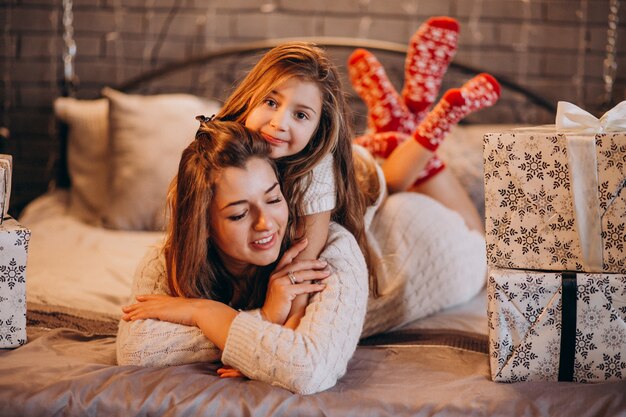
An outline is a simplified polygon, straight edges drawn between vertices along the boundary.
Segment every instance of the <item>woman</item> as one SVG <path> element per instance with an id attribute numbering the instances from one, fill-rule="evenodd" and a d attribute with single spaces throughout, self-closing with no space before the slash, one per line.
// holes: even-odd
<path id="1" fill-rule="evenodd" d="M 472 297 L 483 285 L 485 273 L 484 241 L 479 233 L 469 231 L 462 218 L 434 201 L 415 193 L 401 193 L 389 197 L 376 213 L 384 198 L 384 180 L 381 172 L 366 151 L 359 152 L 358 177 L 372 204 L 366 216 L 369 240 L 379 261 L 380 296 L 368 300 L 368 270 L 355 238 L 342 226 L 331 222 L 327 243 L 320 256 L 325 262 L 292 260 L 306 244 L 299 242 L 288 249 L 277 264 L 280 244 L 287 228 L 282 197 L 277 191 L 277 181 L 267 157 L 267 144 L 238 124 L 213 121 L 202 125 L 195 140 L 183 154 L 177 178 L 168 197 L 172 215 L 164 250 L 152 249 L 138 269 L 133 287 L 138 303 L 126 308 L 118 337 L 118 360 L 120 364 L 163 365 L 219 360 L 237 369 L 247 376 L 305 394 L 329 388 L 343 375 L 360 337 L 389 329 Z M 296 294 L 314 293 L 299 326 L 294 330 L 282 327 Z M 185 274 L 171 269 L 176 257 L 187 257 L 191 266 Z M 230 222 L 248 222 L 246 227 L 225 238 Z M 182 292 L 186 297 L 168 297 Z M 273 271 L 269 281 L 263 278 Z M 311 281 L 322 279 L 322 285 Z"/>
<path id="2" fill-rule="evenodd" d="M 126 314 L 120 325 L 117 343 L 118 364 L 165 365 L 218 360 L 239 370 L 247 376 L 305 394 L 329 388 L 343 374 L 359 340 L 365 314 L 368 290 L 368 276 L 364 258 L 354 237 L 344 228 L 335 223 L 330 225 L 327 245 L 320 255 L 323 260 L 291 261 L 307 244 L 300 241 L 284 253 L 281 263 L 276 264 L 289 226 L 287 204 L 284 200 L 270 158 L 270 147 L 259 134 L 249 131 L 239 123 L 211 121 L 203 123 L 193 143 L 183 152 L 177 177 L 168 194 L 171 218 L 164 247 L 150 250 L 137 270 L 132 294 L 153 294 L 138 298 L 140 308 L 124 310 Z M 295 295 L 315 292 L 296 331 L 283 327 Z M 186 271 L 174 270 L 172 265 L 188 265 Z M 187 262 L 177 263 L 177 257 L 184 257 Z M 168 297 L 182 292 L 186 297 Z M 272 316 L 279 324 L 266 321 Z M 321 278 L 324 284 L 310 283 Z M 161 320 L 138 320 L 149 317 Z M 265 278 L 273 270 L 270 281 Z"/>

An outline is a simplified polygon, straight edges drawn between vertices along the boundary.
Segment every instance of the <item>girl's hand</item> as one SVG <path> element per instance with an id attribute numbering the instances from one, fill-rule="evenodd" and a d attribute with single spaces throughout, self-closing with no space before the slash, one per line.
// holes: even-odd
<path id="1" fill-rule="evenodd" d="M 196 326 L 194 315 L 202 302 L 207 301 L 202 299 L 194 299 L 182 297 L 174 297 L 166 295 L 140 295 L 136 297 L 137 303 L 122 307 L 123 314 L 122 319 L 127 321 L 131 321 L 143 319 L 155 319 L 191 326 Z"/>
<path id="2" fill-rule="evenodd" d="M 235 378 L 239 377 L 246 378 L 246 376 L 236 369 L 228 365 L 224 365 L 224 366 L 218 369 L 217 370 L 217 374 L 222 378 Z"/>
<path id="3" fill-rule="evenodd" d="M 285 323 L 291 310 L 292 302 L 299 294 L 308 294 L 321 291 L 325 288 L 325 284 L 313 283 L 312 281 L 322 280 L 330 276 L 331 272 L 325 260 L 294 260 L 290 257 L 289 262 L 283 262 L 285 258 L 284 256 L 279 263 L 277 269 L 270 277 L 265 302 L 261 310 L 262 315 L 269 321 L 281 325 Z M 285 257 L 289 255 L 287 250 Z"/>

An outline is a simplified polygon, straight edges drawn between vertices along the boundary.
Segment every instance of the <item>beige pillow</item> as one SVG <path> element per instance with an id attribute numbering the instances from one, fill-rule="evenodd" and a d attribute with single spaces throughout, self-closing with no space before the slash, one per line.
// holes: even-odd
<path id="1" fill-rule="evenodd" d="M 102 210 L 105 204 L 108 191 L 108 154 L 109 150 L 108 103 L 107 99 L 87 100 L 81 100 L 65 98 L 57 98 L 54 102 L 55 115 L 68 126 L 67 160 L 68 170 L 72 185 L 70 194 L 69 213 L 87 223 L 100 226 Z"/>
<path id="2" fill-rule="evenodd" d="M 106 87 L 102 93 L 109 100 L 110 106 L 109 111 L 111 146 L 111 187 L 109 191 L 107 206 L 103 212 L 103 225 L 108 228 L 128 230 L 163 230 L 165 221 L 165 202 L 167 189 L 171 180 L 176 173 L 182 150 L 193 140 L 200 123 L 194 117 L 200 114 L 209 116 L 218 112 L 220 106 L 217 102 L 185 94 L 172 94 L 145 96 L 125 94 Z"/>

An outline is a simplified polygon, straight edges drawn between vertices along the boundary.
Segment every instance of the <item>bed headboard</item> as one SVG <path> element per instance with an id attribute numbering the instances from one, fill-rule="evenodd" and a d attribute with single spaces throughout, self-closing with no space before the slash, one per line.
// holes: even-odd
<path id="1" fill-rule="evenodd" d="M 255 63 L 266 50 L 288 41 L 304 41 L 316 43 L 326 49 L 344 77 L 343 83 L 348 95 L 348 99 L 355 116 L 356 131 L 361 133 L 365 126 L 365 107 L 351 87 L 347 76 L 346 63 L 349 56 L 356 48 L 365 48 L 374 53 L 383 64 L 392 82 L 399 91 L 402 87 L 404 75 L 404 62 L 407 46 L 399 43 L 365 39 L 330 37 L 304 37 L 302 38 L 284 38 L 245 43 L 223 48 L 145 72 L 117 86 L 120 91 L 147 94 L 181 91 L 222 100 L 229 94 L 233 87 Z M 554 119 L 555 105 L 531 90 L 509 80 L 504 76 L 492 73 L 503 87 L 502 96 L 497 106 L 489 110 L 482 111 L 465 120 L 470 123 L 507 123 L 536 124 L 547 123 Z M 490 72 L 488 67 L 482 68 L 475 68 L 454 60 L 445 76 L 441 91 L 462 85 L 468 79 L 481 72 Z"/>
<path id="2" fill-rule="evenodd" d="M 313 42 L 324 48 L 339 68 L 354 122 L 355 131 L 358 135 L 365 130 L 367 110 L 364 104 L 352 88 L 348 78 L 346 64 L 349 55 L 357 48 L 364 48 L 374 53 L 384 66 L 392 83 L 400 90 L 404 81 L 404 63 L 407 45 L 391 42 L 352 38 L 322 37 L 272 39 L 227 46 L 177 62 L 172 62 L 161 67 L 148 70 L 118 85 L 112 85 L 114 89 L 128 93 L 147 95 L 171 93 L 186 93 L 222 101 L 230 94 L 237 83 L 258 60 L 264 52 L 281 43 L 295 40 Z M 466 118 L 462 123 L 545 124 L 554 120 L 555 109 L 554 105 L 531 90 L 513 82 L 498 74 L 492 73 L 501 84 L 502 92 L 499 102 L 493 107 L 473 114 Z M 66 150 L 66 126 L 60 125 L 59 146 L 50 165 L 54 168 L 50 176 L 53 187 L 68 187 L 70 182 L 67 170 Z M 460 86 L 471 77 L 481 72 L 490 72 L 488 67 L 475 68 L 454 60 L 445 75 L 441 91 Z"/>

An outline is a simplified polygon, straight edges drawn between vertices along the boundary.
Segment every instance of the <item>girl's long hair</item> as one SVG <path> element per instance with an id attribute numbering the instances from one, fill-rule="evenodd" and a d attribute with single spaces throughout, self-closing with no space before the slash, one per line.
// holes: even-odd
<path id="1" fill-rule="evenodd" d="M 270 147 L 257 132 L 252 132 L 239 123 L 211 121 L 201 124 L 192 143 L 183 151 L 177 174 L 170 185 L 167 197 L 169 220 L 164 247 L 169 288 L 172 294 L 185 297 L 214 299 L 237 308 L 248 309 L 260 307 L 264 301 L 267 287 L 267 277 L 275 265 L 260 267 L 251 266 L 244 277 L 233 277 L 224 266 L 211 239 L 210 226 L 211 205 L 215 190 L 216 180 L 224 169 L 230 167 L 244 168 L 247 162 L 254 157 L 264 159 L 274 168 L 274 164 L 270 157 Z"/>
<path id="2" fill-rule="evenodd" d="M 282 179 L 283 193 L 289 204 L 292 223 L 288 233 L 291 241 L 295 241 L 303 235 L 305 229 L 304 196 L 312 180 L 312 170 L 327 154 L 332 153 L 334 162 L 334 172 L 337 196 L 336 205 L 331 216 L 332 220 L 342 225 L 354 235 L 366 259 L 370 273 L 370 288 L 374 295 L 378 294 L 373 258 L 368 244 L 364 226 L 366 202 L 358 187 L 355 179 L 352 149 L 352 131 L 348 115 L 344 92 L 336 69 L 324 51 L 313 44 L 304 42 L 289 42 L 276 47 L 265 54 L 242 81 L 224 104 L 218 116 L 222 120 L 236 121 L 244 124 L 251 111 L 261 104 L 270 93 L 287 80 L 293 78 L 315 83 L 319 87 L 322 97 L 322 109 L 319 125 L 305 148 L 297 154 L 281 158 L 276 161 Z"/>

